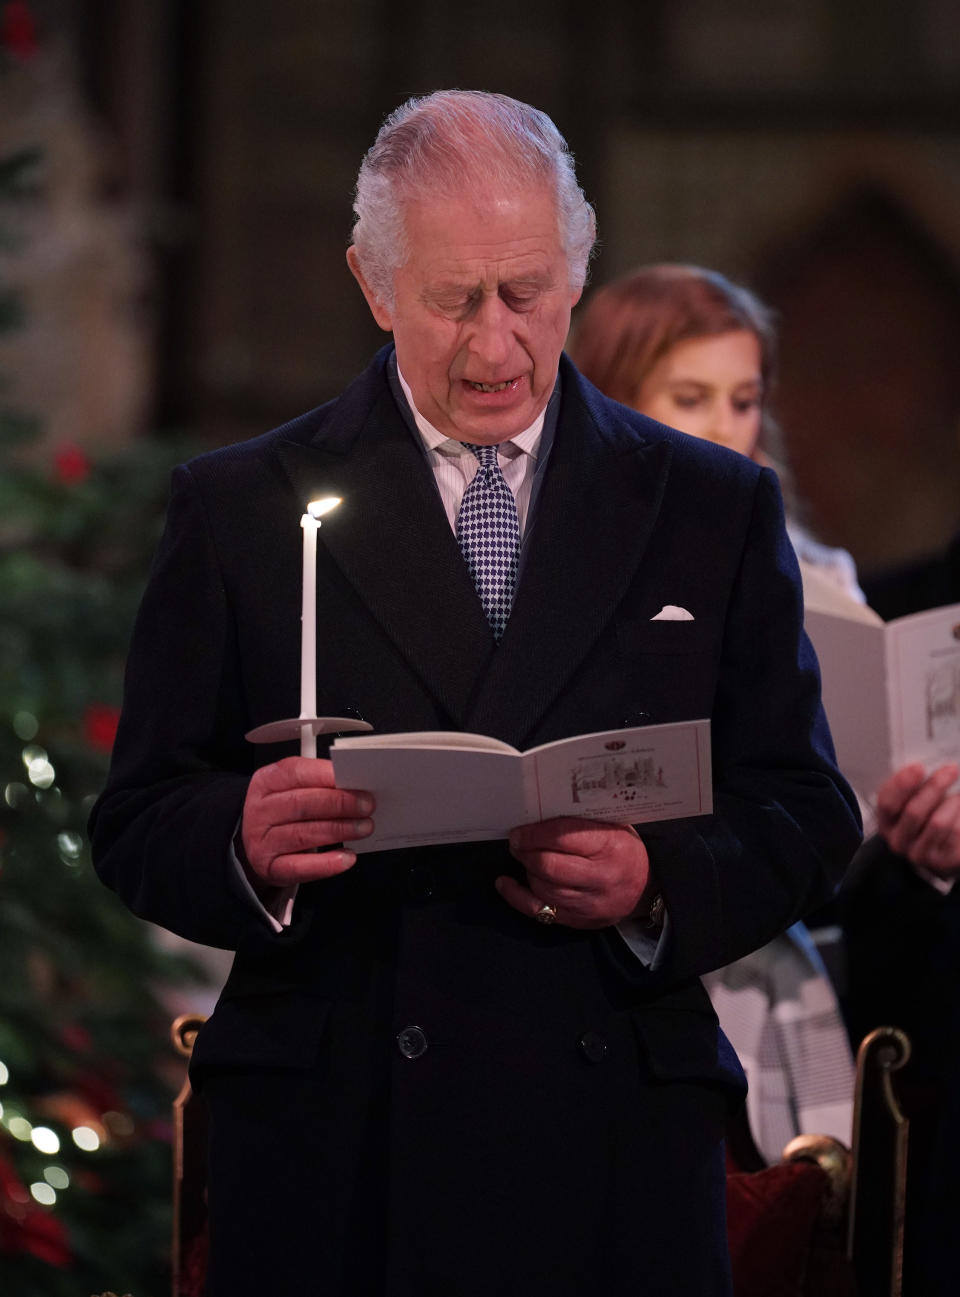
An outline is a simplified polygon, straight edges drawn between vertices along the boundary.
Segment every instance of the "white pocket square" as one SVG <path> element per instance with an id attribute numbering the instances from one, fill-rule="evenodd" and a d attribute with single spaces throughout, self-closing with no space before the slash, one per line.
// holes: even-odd
<path id="1" fill-rule="evenodd" d="M 673 605 L 666 605 L 650 620 L 665 620 L 688 621 L 694 620 L 692 614 L 684 608 Z"/>

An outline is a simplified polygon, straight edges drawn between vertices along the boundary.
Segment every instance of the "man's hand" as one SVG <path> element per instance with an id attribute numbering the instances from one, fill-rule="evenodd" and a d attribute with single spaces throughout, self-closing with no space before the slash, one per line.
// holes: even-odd
<path id="1" fill-rule="evenodd" d="M 510 835 L 510 851 L 526 869 L 528 887 L 505 875 L 496 880 L 498 891 L 513 908 L 533 918 L 545 903 L 556 908 L 558 922 L 574 928 L 589 929 L 611 926 L 636 913 L 644 913 L 654 890 L 647 850 L 635 829 L 629 825 L 611 825 L 574 817 L 562 817 L 516 828 Z"/>
<path id="2" fill-rule="evenodd" d="M 250 781 L 243 810 L 241 836 L 246 868 L 255 886 L 280 887 L 342 873 L 356 863 L 355 853 L 337 844 L 368 836 L 374 828 L 370 817 L 375 801 L 369 792 L 336 789 L 331 761 L 322 759 L 291 757 L 258 769 Z"/>
<path id="3" fill-rule="evenodd" d="M 960 874 L 960 792 L 948 792 L 960 775 L 960 768 L 952 762 L 941 766 L 928 776 L 920 763 L 914 763 L 901 768 L 880 785 L 877 795 L 877 817 L 879 831 L 892 850 L 906 857 L 913 864 L 945 878 Z"/>

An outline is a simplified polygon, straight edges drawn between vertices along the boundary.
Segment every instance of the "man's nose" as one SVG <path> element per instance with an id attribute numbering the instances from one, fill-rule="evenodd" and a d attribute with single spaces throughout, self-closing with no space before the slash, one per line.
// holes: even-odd
<path id="1" fill-rule="evenodd" d="M 492 372 L 508 360 L 513 343 L 513 314 L 497 294 L 485 293 L 478 304 L 470 324 L 469 346 L 471 354 Z M 497 373 L 496 378 L 508 377 Z"/>

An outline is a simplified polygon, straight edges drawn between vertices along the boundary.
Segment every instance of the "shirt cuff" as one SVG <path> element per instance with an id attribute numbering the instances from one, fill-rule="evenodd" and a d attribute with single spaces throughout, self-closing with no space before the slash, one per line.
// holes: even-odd
<path id="1" fill-rule="evenodd" d="M 616 931 L 635 957 L 646 967 L 654 971 L 664 963 L 668 951 L 670 922 L 669 914 L 665 912 L 662 928 L 652 927 L 646 919 L 626 919 L 616 926 Z"/>
<path id="2" fill-rule="evenodd" d="M 921 866 L 908 861 L 908 863 L 917 875 L 942 895 L 949 895 L 957 880 L 955 876 L 950 878 L 934 873 Z"/>
<path id="3" fill-rule="evenodd" d="M 300 884 L 293 884 L 277 889 L 276 894 L 266 906 L 254 889 L 231 841 L 228 856 L 232 868 L 231 875 L 239 886 L 241 896 L 250 902 L 276 933 L 280 933 L 291 924 L 294 904 Z"/>

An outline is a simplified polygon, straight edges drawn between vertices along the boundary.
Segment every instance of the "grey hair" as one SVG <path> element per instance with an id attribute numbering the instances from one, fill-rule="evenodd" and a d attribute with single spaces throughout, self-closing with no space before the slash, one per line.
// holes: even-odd
<path id="1" fill-rule="evenodd" d="M 499 187 L 511 191 L 533 184 L 552 184 L 556 196 L 559 230 L 564 244 L 572 288 L 582 289 L 596 238 L 595 214 L 577 182 L 572 153 L 552 120 L 542 111 L 504 95 L 478 91 L 446 90 L 408 100 L 387 117 L 360 167 L 355 190 L 353 242 L 366 282 L 379 301 L 393 305 L 393 276 L 407 252 L 403 215 L 403 201 L 423 195 L 450 197 L 463 194 L 465 189 Z"/>

